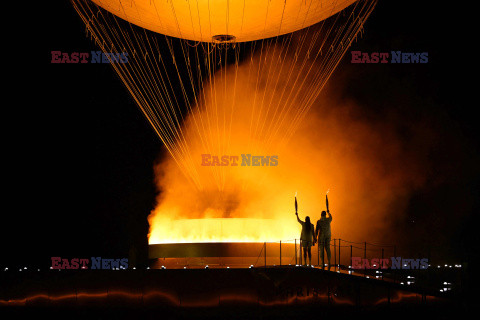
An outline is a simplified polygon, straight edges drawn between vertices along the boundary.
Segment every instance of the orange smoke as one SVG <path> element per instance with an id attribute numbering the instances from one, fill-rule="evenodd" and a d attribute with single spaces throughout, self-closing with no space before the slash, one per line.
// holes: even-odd
<path id="1" fill-rule="evenodd" d="M 155 167 L 156 181 L 159 191 L 158 204 L 149 217 L 150 229 L 149 244 L 180 242 L 216 242 L 235 241 L 246 242 L 283 241 L 299 238 L 301 227 L 294 214 L 294 196 L 297 191 L 299 217 L 303 220 L 308 215 L 314 224 L 325 208 L 325 193 L 330 189 L 328 196 L 333 219 L 331 236 L 354 241 L 382 241 L 389 227 L 390 217 L 393 213 L 404 210 L 402 204 L 412 190 L 423 183 L 422 171 L 409 159 L 408 146 L 404 145 L 387 124 L 367 122 L 356 116 L 358 106 L 338 99 L 334 93 L 323 93 L 304 118 L 299 116 L 312 79 L 307 78 L 301 86 L 288 77 L 288 68 L 276 69 L 274 81 L 267 77 L 270 66 L 257 56 L 236 68 L 232 67 L 216 74 L 215 79 L 205 85 L 203 92 L 205 105 L 198 105 L 196 111 L 189 116 L 182 127 L 191 155 L 187 165 L 194 174 L 195 182 L 191 181 L 171 158 L 162 159 Z M 278 166 L 202 166 L 202 154 L 237 156 L 241 159 L 241 154 L 264 156 L 278 155 Z M 286 62 L 296 74 L 303 71 Z M 275 65 L 275 59 L 271 59 L 271 64 Z"/>

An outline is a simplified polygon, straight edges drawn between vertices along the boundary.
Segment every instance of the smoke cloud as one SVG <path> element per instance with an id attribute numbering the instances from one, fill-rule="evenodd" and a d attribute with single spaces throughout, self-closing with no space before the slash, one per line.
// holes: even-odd
<path id="1" fill-rule="evenodd" d="M 300 229 L 294 214 L 294 194 L 298 192 L 299 216 L 303 219 L 308 215 L 314 223 L 325 209 L 325 193 L 329 189 L 330 210 L 333 216 L 332 237 L 346 240 L 378 242 L 393 241 L 391 234 L 398 217 L 405 214 L 411 195 L 425 184 L 428 176 L 424 156 L 411 144 L 418 144 L 415 136 L 407 137 L 398 132 L 397 117 L 374 119 L 365 117 L 362 106 L 342 98 L 342 91 L 324 90 L 304 116 L 298 116 L 308 100 L 319 88 L 315 86 L 317 79 L 308 74 L 290 55 L 278 67 L 281 55 L 273 52 L 268 58 L 257 55 L 239 65 L 238 70 L 233 67 L 216 74 L 214 82 L 206 83 L 202 93 L 205 99 L 188 118 L 182 127 L 189 149 L 191 169 L 201 186 L 197 187 L 184 175 L 171 157 L 162 158 L 155 166 L 156 181 L 159 191 L 158 204 L 150 216 L 150 243 L 158 243 L 168 238 L 175 242 L 183 238 L 200 239 L 218 231 L 200 224 L 178 224 L 178 219 L 234 218 L 269 219 L 256 221 L 255 225 L 224 226 L 238 237 L 252 233 L 248 240 L 273 241 L 298 238 Z M 237 156 L 244 154 L 263 156 L 278 155 L 278 166 L 202 166 L 202 154 Z"/>

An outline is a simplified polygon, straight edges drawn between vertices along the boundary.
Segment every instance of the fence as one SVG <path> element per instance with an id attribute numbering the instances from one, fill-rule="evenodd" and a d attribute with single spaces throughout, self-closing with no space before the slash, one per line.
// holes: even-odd
<path id="1" fill-rule="evenodd" d="M 161 257 L 152 268 L 166 267 L 171 268 L 201 268 L 258 267 L 299 266 L 308 264 L 312 267 L 320 268 L 328 266 L 327 254 L 325 253 L 322 267 L 322 256 L 319 243 L 311 248 L 311 259 L 306 262 L 299 238 L 274 242 L 252 243 L 219 243 L 187 244 L 175 244 L 157 245 L 162 247 L 162 252 L 156 252 L 155 258 Z M 330 249 L 331 253 L 330 266 L 331 271 L 353 274 L 363 274 L 364 278 L 370 276 L 380 279 L 384 279 L 385 275 L 384 269 L 379 268 L 368 270 L 353 269 L 351 263 L 353 257 L 384 259 L 397 256 L 397 249 L 395 245 L 382 244 L 369 242 L 356 242 L 335 238 L 330 241 Z M 396 282 L 395 272 L 388 272 L 391 279 Z M 183 245 L 186 249 L 178 248 Z"/>

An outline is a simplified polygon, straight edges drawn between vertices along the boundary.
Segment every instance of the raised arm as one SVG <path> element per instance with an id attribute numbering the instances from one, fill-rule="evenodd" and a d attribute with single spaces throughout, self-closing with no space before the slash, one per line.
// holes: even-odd
<path id="1" fill-rule="evenodd" d="M 329 210 L 328 212 L 327 212 L 329 216 L 328 218 L 331 222 L 332 220 L 332 216 Z"/>
<path id="2" fill-rule="evenodd" d="M 300 219 L 298 215 L 298 213 L 296 213 L 297 221 L 301 224 L 305 223 L 301 220 Z"/>

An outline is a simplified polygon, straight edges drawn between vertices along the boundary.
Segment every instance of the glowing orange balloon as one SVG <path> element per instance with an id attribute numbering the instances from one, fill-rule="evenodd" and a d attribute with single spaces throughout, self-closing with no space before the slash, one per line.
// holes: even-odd
<path id="1" fill-rule="evenodd" d="M 191 40 L 207 42 L 215 41 L 215 37 L 221 35 L 234 36 L 237 42 L 251 41 L 280 35 L 296 31 L 319 22 L 342 10 L 358 0 L 91 0 L 95 3 L 119 17 L 141 27 L 169 36 Z"/>

